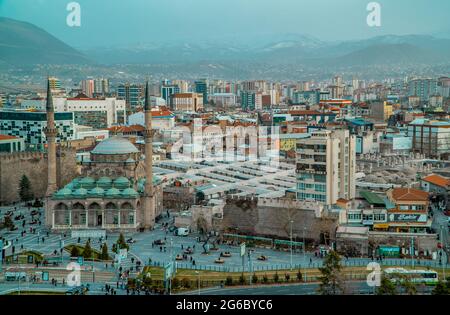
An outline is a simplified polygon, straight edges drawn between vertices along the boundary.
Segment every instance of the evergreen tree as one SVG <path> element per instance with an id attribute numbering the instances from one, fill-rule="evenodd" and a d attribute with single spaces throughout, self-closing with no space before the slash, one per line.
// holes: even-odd
<path id="1" fill-rule="evenodd" d="M 4 225 L 7 229 L 12 230 L 13 230 L 15 226 L 10 216 L 5 216 L 4 219 Z"/>
<path id="2" fill-rule="evenodd" d="M 104 260 L 108 260 L 109 258 L 108 252 L 108 248 L 106 243 L 104 243 L 102 247 L 101 259 Z"/>
<path id="3" fill-rule="evenodd" d="M 87 241 L 83 251 L 83 257 L 86 259 L 92 259 L 93 257 L 93 252 L 89 241 Z"/>
<path id="4" fill-rule="evenodd" d="M 79 254 L 79 250 L 77 246 L 73 246 L 71 249 L 70 255 L 72 256 L 70 257 L 77 257 L 81 254 Z"/>
<path id="5" fill-rule="evenodd" d="M 25 175 L 23 175 L 19 183 L 19 195 L 21 200 L 26 202 L 32 200 L 33 200 L 34 196 L 31 188 L 31 184 L 27 176 Z"/>
<path id="6" fill-rule="evenodd" d="M 127 250 L 129 249 L 129 245 L 126 243 L 125 238 L 123 234 L 124 233 L 120 233 L 119 237 L 117 241 L 118 249 L 127 249 Z"/>
<path id="7" fill-rule="evenodd" d="M 344 287 L 344 283 L 343 278 L 341 272 L 340 258 L 337 252 L 332 251 L 324 258 L 324 266 L 318 269 L 323 276 L 319 277 L 321 283 L 319 284 L 318 292 L 323 295 L 334 295 L 343 293 Z"/>
<path id="8" fill-rule="evenodd" d="M 397 294 L 396 285 L 387 277 L 383 275 L 381 279 L 380 285 L 377 289 L 376 294 L 379 295 L 395 295 Z"/>
<path id="9" fill-rule="evenodd" d="M 447 283 L 443 281 L 439 281 L 435 287 L 432 292 L 432 295 L 450 295 L 450 288 L 449 283 Z"/>

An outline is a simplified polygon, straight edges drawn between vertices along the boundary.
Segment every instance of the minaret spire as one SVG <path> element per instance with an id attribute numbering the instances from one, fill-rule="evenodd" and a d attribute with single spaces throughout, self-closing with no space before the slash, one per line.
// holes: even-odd
<path id="1" fill-rule="evenodd" d="M 48 77 L 47 82 L 47 96 L 46 105 L 47 123 L 47 127 L 43 130 L 46 136 L 47 144 L 48 175 L 48 179 L 46 196 L 49 197 L 57 190 L 56 157 L 56 142 L 57 130 L 55 126 L 54 113 L 54 109 L 51 91 L 50 80 Z"/>
<path id="2" fill-rule="evenodd" d="M 149 92 L 149 85 L 148 81 L 146 82 L 145 93 L 144 109 L 145 127 L 144 135 L 145 145 L 145 172 L 146 178 L 144 190 L 144 226 L 146 228 L 152 228 L 154 224 L 155 216 L 155 201 L 153 185 L 153 174 L 152 165 L 153 147 L 152 143 L 153 141 L 152 118 L 150 99 Z"/>

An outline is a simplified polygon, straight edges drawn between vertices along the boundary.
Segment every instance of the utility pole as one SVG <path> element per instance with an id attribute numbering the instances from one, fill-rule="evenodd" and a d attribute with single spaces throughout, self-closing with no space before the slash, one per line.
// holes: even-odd
<path id="1" fill-rule="evenodd" d="M 415 252 L 414 245 L 414 239 L 412 235 L 411 238 L 411 248 L 410 246 L 411 257 L 412 269 L 414 269 L 414 250 Z"/>
<path id="2" fill-rule="evenodd" d="M 292 272 L 293 256 L 293 246 L 292 241 L 293 243 L 292 236 L 293 220 L 290 220 L 290 269 Z"/>
<path id="3" fill-rule="evenodd" d="M 443 257 L 445 253 L 444 249 L 445 243 L 444 245 L 443 232 L 443 226 L 441 223 L 440 227 L 441 237 L 440 235 L 441 243 L 441 251 L 442 255 L 441 257 L 442 261 L 442 265 L 443 279 L 445 282 L 446 278 L 445 270 L 447 262 L 447 258 L 446 257 L 444 261 L 444 257 Z"/>

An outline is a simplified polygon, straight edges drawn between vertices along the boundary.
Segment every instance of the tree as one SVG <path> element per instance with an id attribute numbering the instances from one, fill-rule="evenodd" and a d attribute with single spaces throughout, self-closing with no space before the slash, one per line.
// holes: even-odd
<path id="1" fill-rule="evenodd" d="M 279 276 L 277 272 L 276 272 L 273 278 L 274 282 L 277 283 L 279 282 Z"/>
<path id="2" fill-rule="evenodd" d="M 233 278 L 231 276 L 227 276 L 226 281 L 225 279 L 225 284 L 226 286 L 230 286 L 233 285 Z"/>
<path id="3" fill-rule="evenodd" d="M 296 277 L 297 275 L 297 280 L 300 281 L 302 281 L 302 276 L 303 278 L 301 271 L 300 270 L 298 271 Z"/>
<path id="4" fill-rule="evenodd" d="M 343 277 L 341 273 L 342 267 L 340 264 L 340 258 L 337 252 L 333 251 L 329 251 L 331 252 L 325 257 L 324 262 L 324 266 L 318 269 L 323 276 L 319 277 L 321 283 L 319 284 L 318 292 L 323 295 L 334 295 L 343 293 L 344 289 L 344 284 Z"/>
<path id="5" fill-rule="evenodd" d="M 242 286 L 245 282 L 245 279 L 244 274 L 241 274 L 239 278 L 239 282 Z"/>
<path id="6" fill-rule="evenodd" d="M 79 250 L 77 246 L 72 246 L 71 251 L 70 253 L 71 257 L 78 257 L 79 255 Z"/>
<path id="7" fill-rule="evenodd" d="M 101 257 L 102 260 L 107 260 L 109 259 L 108 248 L 106 243 L 105 242 L 102 246 L 102 250 Z"/>
<path id="8" fill-rule="evenodd" d="M 23 175 L 19 183 L 19 195 L 21 200 L 27 202 L 25 201 L 29 201 L 33 200 L 34 196 L 34 195 L 31 188 L 31 184 L 27 176 L 25 175 Z"/>
<path id="9" fill-rule="evenodd" d="M 5 216 L 4 219 L 4 225 L 7 229 L 12 230 L 13 230 L 15 226 L 10 216 Z"/>
<path id="10" fill-rule="evenodd" d="M 417 288 L 415 284 L 411 281 L 410 277 L 406 276 L 404 276 L 400 282 L 401 287 L 405 290 L 405 294 L 412 295 L 416 295 L 417 293 Z"/>
<path id="11" fill-rule="evenodd" d="M 129 245 L 126 243 L 125 238 L 123 234 L 124 233 L 120 233 L 119 237 L 117 241 L 118 249 L 127 249 L 127 250 L 129 249 Z"/>
<path id="12" fill-rule="evenodd" d="M 432 291 L 431 295 L 450 295 L 450 288 L 449 284 L 443 281 L 439 281 L 435 287 Z"/>
<path id="13" fill-rule="evenodd" d="M 258 278 L 256 274 L 253 274 L 252 279 L 252 283 L 256 283 L 255 284 L 258 282 Z"/>
<path id="14" fill-rule="evenodd" d="M 87 241 L 83 251 L 83 256 L 85 259 L 94 258 L 92 257 L 93 253 L 92 248 L 91 249 L 90 243 L 91 242 Z"/>
<path id="15" fill-rule="evenodd" d="M 378 295 L 396 295 L 397 293 L 397 291 L 395 283 L 392 282 L 391 279 L 383 275 L 380 282 L 380 286 L 377 288 L 376 293 Z"/>

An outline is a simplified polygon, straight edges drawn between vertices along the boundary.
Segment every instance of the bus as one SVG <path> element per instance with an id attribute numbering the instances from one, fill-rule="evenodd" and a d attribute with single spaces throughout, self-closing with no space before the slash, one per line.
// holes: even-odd
<path id="1" fill-rule="evenodd" d="M 408 278 L 411 282 L 425 284 L 430 285 L 434 285 L 438 283 L 438 274 L 435 270 L 430 270 L 418 269 L 410 270 L 402 268 L 388 268 L 383 271 L 387 277 L 391 279 L 391 281 L 396 282 L 396 283 L 401 282 L 403 277 Z"/>

